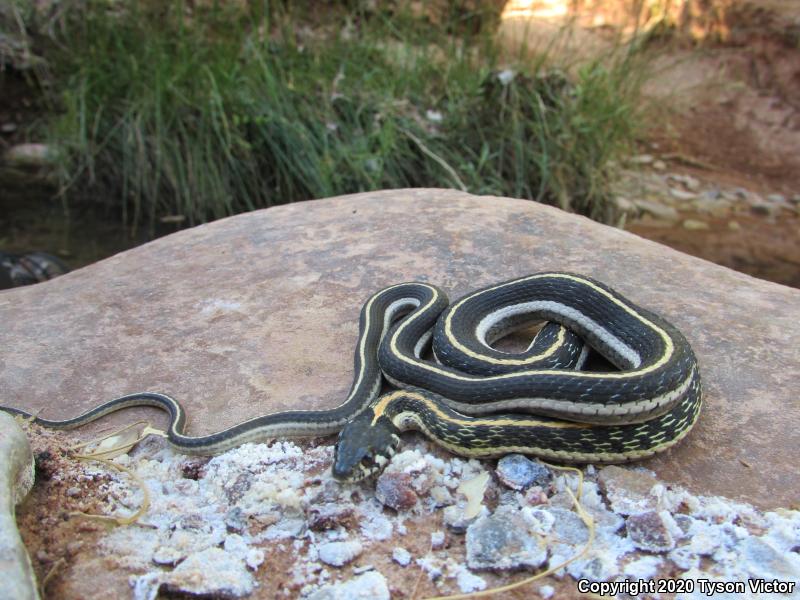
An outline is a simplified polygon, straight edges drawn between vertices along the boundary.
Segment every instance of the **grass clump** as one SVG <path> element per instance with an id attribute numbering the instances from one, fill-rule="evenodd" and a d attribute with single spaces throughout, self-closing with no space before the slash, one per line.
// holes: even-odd
<path id="1" fill-rule="evenodd" d="M 113 207 L 128 225 L 152 228 L 162 216 L 180 215 L 193 224 L 260 207 L 352 192 L 401 187 L 453 187 L 473 192 L 538 200 L 604 219 L 614 161 L 627 150 L 637 130 L 638 71 L 629 52 L 587 64 L 572 75 L 545 67 L 544 59 L 500 64 L 492 35 L 449 36 L 431 26 L 419 27 L 409 16 L 341 15 L 313 28 L 285 14 L 278 18 L 263 8 L 244 8 L 228 2 L 190 10 L 180 3 L 107 2 L 87 0 L 65 15 L 57 36 L 58 52 L 50 59 L 50 95 L 59 112 L 44 125 L 52 141 L 62 147 L 61 191 L 68 203 L 89 199 Z"/>

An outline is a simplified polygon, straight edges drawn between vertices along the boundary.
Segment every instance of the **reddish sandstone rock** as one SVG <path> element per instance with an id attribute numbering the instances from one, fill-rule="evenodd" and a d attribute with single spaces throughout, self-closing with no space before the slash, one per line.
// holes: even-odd
<path id="1" fill-rule="evenodd" d="M 191 434 L 207 434 L 265 412 L 295 408 L 323 408 L 338 405 L 349 390 L 360 305 L 378 288 L 401 281 L 424 280 L 443 286 L 454 298 L 481 286 L 539 270 L 578 271 L 606 282 L 638 304 L 663 315 L 682 330 L 695 349 L 704 381 L 706 404 L 696 429 L 674 450 L 643 463 L 665 481 L 686 485 L 695 493 L 722 494 L 768 508 L 791 504 L 800 481 L 794 454 L 800 443 L 800 405 L 796 400 L 796 375 L 800 366 L 799 291 L 755 279 L 676 252 L 621 231 L 532 202 L 468 195 L 451 190 L 391 190 L 289 205 L 245 214 L 179 232 L 45 283 L 0 293 L 0 347 L 11 349 L 0 361 L 1 401 L 55 418 L 68 417 L 115 396 L 141 390 L 158 390 L 177 397 L 187 409 Z M 163 417 L 144 408 L 108 419 L 117 424 L 145 414 L 163 424 Z"/>

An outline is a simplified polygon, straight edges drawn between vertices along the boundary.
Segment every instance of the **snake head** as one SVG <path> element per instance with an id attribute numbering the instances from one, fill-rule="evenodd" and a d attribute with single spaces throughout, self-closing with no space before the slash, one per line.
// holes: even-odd
<path id="1" fill-rule="evenodd" d="M 334 460 L 332 471 L 335 478 L 342 481 L 356 482 L 381 471 L 395 454 L 400 443 L 399 431 L 388 417 L 381 416 L 373 424 L 374 416 L 372 410 L 367 410 L 346 425 L 341 431 L 335 447 Z"/>

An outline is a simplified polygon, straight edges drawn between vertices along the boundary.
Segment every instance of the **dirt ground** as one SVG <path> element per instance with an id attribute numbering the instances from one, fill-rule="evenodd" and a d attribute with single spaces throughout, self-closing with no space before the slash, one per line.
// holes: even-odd
<path id="1" fill-rule="evenodd" d="M 668 31 L 654 37 L 649 46 L 653 66 L 645 88 L 651 130 L 639 149 L 662 162 L 662 172 L 690 175 L 707 186 L 744 190 L 757 197 L 784 196 L 788 208 L 779 215 L 762 214 L 715 216 L 704 229 L 686 229 L 682 223 L 699 215 L 681 212 L 681 218 L 671 223 L 629 218 L 625 229 L 682 251 L 775 282 L 800 287 L 800 222 L 797 211 L 800 200 L 800 0 L 677 0 L 670 3 Z M 655 15 L 643 13 L 634 18 L 629 7 L 635 3 L 623 0 L 574 0 L 578 11 L 571 14 L 568 3 L 557 0 L 509 0 L 500 31 L 512 50 L 518 42 L 535 49 L 572 21 L 580 25 L 558 49 L 572 60 L 594 59 L 620 31 L 629 33 L 644 21 L 653 22 Z M 733 217 L 738 223 L 736 230 L 728 225 Z"/>
<path id="2" fill-rule="evenodd" d="M 666 47 L 655 63 L 660 73 L 650 81 L 647 91 L 666 117 L 654 128 L 652 139 L 663 154 L 679 158 L 668 167 L 729 187 L 739 186 L 762 195 L 778 194 L 795 200 L 800 192 L 800 1 L 767 2 L 739 2 L 728 23 L 730 33 L 725 41 L 707 41 L 694 47 Z M 732 231 L 723 218 L 712 219 L 706 231 L 687 230 L 677 223 L 669 227 L 654 227 L 644 223 L 632 223 L 628 230 L 686 252 L 758 277 L 800 288 L 800 220 L 788 211 L 777 217 L 755 214 L 736 218 L 742 228 Z"/>

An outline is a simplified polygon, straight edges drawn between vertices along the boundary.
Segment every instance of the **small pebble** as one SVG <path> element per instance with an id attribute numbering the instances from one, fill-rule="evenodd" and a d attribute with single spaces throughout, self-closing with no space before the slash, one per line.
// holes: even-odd
<path id="1" fill-rule="evenodd" d="M 355 527 L 356 522 L 354 506 L 349 504 L 326 503 L 319 505 L 310 507 L 307 515 L 309 528 L 314 531 L 322 531 L 334 529 L 341 526 L 349 529 Z"/>
<path id="2" fill-rule="evenodd" d="M 331 566 L 340 567 L 352 561 L 362 553 L 363 548 L 360 542 L 356 541 L 342 541 L 340 542 L 330 542 L 323 544 L 318 547 L 319 559 L 323 562 Z"/>
<path id="3" fill-rule="evenodd" d="M 653 474 L 645 471 L 626 469 L 612 464 L 600 470 L 598 476 L 598 482 L 602 491 L 604 491 L 613 511 L 622 515 L 628 515 L 646 512 L 655 508 L 656 498 L 649 493 L 657 481 Z"/>
<path id="4" fill-rule="evenodd" d="M 675 208 L 662 203 L 648 200 L 636 200 L 635 203 L 639 210 L 661 220 L 673 222 L 679 220 L 679 214 Z"/>
<path id="5" fill-rule="evenodd" d="M 653 163 L 654 159 L 653 155 L 647 154 L 639 154 L 641 155 L 634 156 L 629 159 L 630 164 L 645 165 Z"/>
<path id="6" fill-rule="evenodd" d="M 548 496 L 540 486 L 536 485 L 537 486 L 531 486 L 524 494 L 524 501 L 526 505 L 534 506 L 548 503 Z"/>
<path id="7" fill-rule="evenodd" d="M 553 525 L 551 531 L 552 535 L 560 542 L 574 545 L 581 544 L 585 544 L 589 538 L 589 530 L 584 522 L 578 514 L 565 508 L 552 507 L 541 509 L 553 515 L 554 519 Z"/>
<path id="8" fill-rule="evenodd" d="M 350 600 L 355 598 L 374 600 L 390 600 L 390 594 L 386 578 L 380 573 L 373 570 L 344 582 L 325 586 L 308 596 L 306 600 Z"/>
<path id="9" fill-rule="evenodd" d="M 23 143 L 11 147 L 5 153 L 4 158 L 5 162 L 14 166 L 25 167 L 44 167 L 53 164 L 57 153 L 54 146 L 38 143 Z"/>
<path id="10" fill-rule="evenodd" d="M 539 595 L 545 600 L 547 600 L 554 595 L 555 591 L 554 587 L 550 585 L 543 585 L 538 588 Z"/>
<path id="11" fill-rule="evenodd" d="M 378 500 L 384 505 L 399 511 L 411 509 L 417 502 L 418 497 L 412 486 L 412 478 L 410 474 L 399 472 L 384 472 L 377 481 L 375 494 Z"/>
<path id="12" fill-rule="evenodd" d="M 630 213 L 634 212 L 636 208 L 633 202 L 627 198 L 622 196 L 616 196 L 613 200 L 618 210 L 624 213 Z"/>
<path id="13" fill-rule="evenodd" d="M 752 203 L 750 209 L 754 214 L 765 216 L 775 216 L 781 212 L 781 206 L 776 204 L 769 203 L 762 201 Z"/>
<path id="14" fill-rule="evenodd" d="M 467 551 L 467 564 L 472 569 L 498 569 L 505 570 L 526 567 L 537 568 L 546 561 L 548 548 L 539 545 L 537 539 L 529 534 L 527 523 L 518 511 L 500 506 L 493 515 L 479 518 L 467 529 L 466 539 Z"/>
<path id="15" fill-rule="evenodd" d="M 432 122 L 439 123 L 443 120 L 443 116 L 440 111 L 432 110 L 426 110 L 426 118 Z"/>
<path id="16" fill-rule="evenodd" d="M 467 569 L 462 566 L 458 571 L 456 577 L 457 584 L 461 592 L 467 594 L 486 589 L 487 585 L 485 579 L 473 574 Z"/>
<path id="17" fill-rule="evenodd" d="M 665 515 L 655 511 L 650 511 L 645 513 L 630 516 L 626 523 L 628 536 L 636 547 L 643 550 L 653 552 L 668 552 L 676 546 L 668 524 L 664 522 Z"/>
<path id="18" fill-rule="evenodd" d="M 439 549 L 443 547 L 445 543 L 445 533 L 442 531 L 436 531 L 431 533 L 431 547 L 434 549 Z"/>
<path id="19" fill-rule="evenodd" d="M 684 229 L 691 230 L 707 230 L 711 228 L 708 223 L 704 221 L 697 219 L 685 219 L 682 225 Z"/>
<path id="20" fill-rule="evenodd" d="M 39 550 L 38 552 L 37 550 L 36 556 L 37 560 L 41 562 L 46 562 L 52 560 L 52 558 L 47 552 L 43 550 Z"/>
<path id="21" fill-rule="evenodd" d="M 74 486 L 69 488 L 66 491 L 66 495 L 69 497 L 75 497 L 80 495 L 81 491 L 79 487 Z"/>
<path id="22" fill-rule="evenodd" d="M 552 475 L 549 468 L 537 461 L 533 461 L 520 454 L 511 454 L 499 459 L 496 472 L 500 481 L 510 488 L 516 490 L 523 490 L 535 485 L 543 486 L 550 482 Z"/>
<path id="23" fill-rule="evenodd" d="M 399 547 L 395 547 L 392 553 L 392 559 L 397 563 L 403 567 L 405 567 L 409 565 L 411 561 L 411 554 L 405 548 Z"/>
<path id="24" fill-rule="evenodd" d="M 465 506 L 452 505 L 446 507 L 443 511 L 443 519 L 446 526 L 454 533 L 465 533 L 467 529 L 479 516 L 488 514 L 488 510 L 483 506 L 480 514 L 475 517 L 468 518 L 465 513 Z"/>
<path id="25" fill-rule="evenodd" d="M 246 518 L 241 508 L 237 507 L 233 507 L 226 513 L 224 522 L 227 530 L 230 533 L 242 533 L 247 527 Z"/>
<path id="26" fill-rule="evenodd" d="M 677 200 L 686 201 L 695 199 L 698 196 L 693 192 L 689 191 L 685 191 L 674 188 L 670 188 L 669 191 L 670 195 Z"/>

